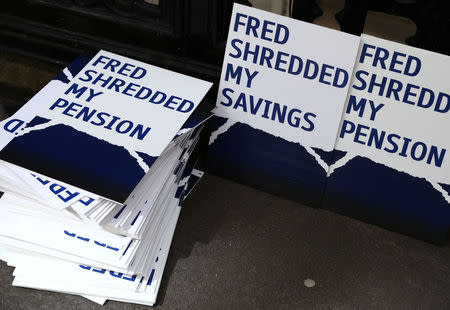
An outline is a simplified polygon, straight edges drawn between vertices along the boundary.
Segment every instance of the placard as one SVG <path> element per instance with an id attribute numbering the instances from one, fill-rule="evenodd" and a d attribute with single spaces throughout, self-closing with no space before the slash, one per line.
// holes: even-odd
<path id="1" fill-rule="evenodd" d="M 173 139 L 180 129 L 200 103 L 212 84 L 198 79 L 164 69 L 116 54 L 102 50 L 95 55 L 80 57 L 38 93 L 12 117 L 0 123 L 0 159 L 41 175 L 55 179 L 122 204 Z"/>
<path id="2" fill-rule="evenodd" d="M 248 7 L 235 4 L 232 14 L 218 95 L 215 123 L 211 134 L 208 164 L 210 171 L 262 188 L 315 204 L 320 201 L 328 168 L 328 161 L 331 157 L 351 77 L 360 38 L 348 34 Z"/>
<path id="3" fill-rule="evenodd" d="M 448 136 L 450 129 L 450 85 L 446 77 L 450 72 L 450 57 L 400 44 L 363 34 L 353 78 L 337 141 L 335 157 L 329 170 L 325 204 L 327 208 L 360 218 L 425 239 L 441 242 L 445 240 L 450 224 L 450 140 Z"/>

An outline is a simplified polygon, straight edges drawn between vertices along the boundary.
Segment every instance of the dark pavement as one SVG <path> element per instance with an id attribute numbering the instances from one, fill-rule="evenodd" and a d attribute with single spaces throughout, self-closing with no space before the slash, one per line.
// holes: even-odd
<path id="1" fill-rule="evenodd" d="M 450 309 L 450 246 L 438 246 L 395 233 L 330 212 L 305 206 L 211 175 L 206 175 L 185 202 L 175 234 L 165 271 L 156 309 Z M 102 307 L 81 297 L 15 287 L 11 286 L 13 269 L 0 263 L 0 309 L 145 309 L 148 307 L 109 301 Z M 304 285 L 304 279 L 313 279 L 316 285 L 310 289 Z"/>

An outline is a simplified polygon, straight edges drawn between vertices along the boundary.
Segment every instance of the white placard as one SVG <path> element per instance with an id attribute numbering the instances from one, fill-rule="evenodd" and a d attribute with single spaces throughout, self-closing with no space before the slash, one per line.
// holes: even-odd
<path id="1" fill-rule="evenodd" d="M 420 49 L 369 36 L 363 34 L 354 76 L 351 83 L 352 87 L 348 97 L 336 149 L 346 151 L 347 155 L 333 166 L 330 173 L 347 162 L 352 158 L 359 155 L 369 158 L 374 161 L 416 177 L 425 178 L 433 184 L 440 183 L 450 184 L 450 165 L 449 158 L 450 140 L 448 136 L 450 129 L 450 84 L 447 77 L 450 72 L 450 57 Z"/>
<path id="2" fill-rule="evenodd" d="M 216 115 L 229 119 L 223 128 L 230 128 L 234 123 L 241 122 L 291 142 L 297 142 L 309 147 L 317 147 L 330 152 L 333 149 L 351 77 L 360 38 L 348 34 L 245 6 L 235 4 L 231 19 L 218 96 Z"/>

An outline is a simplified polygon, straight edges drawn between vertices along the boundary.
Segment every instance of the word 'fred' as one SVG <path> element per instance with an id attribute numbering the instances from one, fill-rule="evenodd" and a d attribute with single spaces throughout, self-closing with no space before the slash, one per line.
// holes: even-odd
<path id="1" fill-rule="evenodd" d="M 97 65 L 103 69 L 108 71 L 115 72 L 118 74 L 136 79 L 141 79 L 146 75 L 147 71 L 145 68 L 139 67 L 129 63 L 123 63 L 119 60 L 113 59 L 103 55 L 101 55 L 93 62 L 92 66 L 96 67 Z"/>
<path id="2" fill-rule="evenodd" d="M 237 13 L 234 26 L 233 31 L 237 32 L 240 26 L 245 26 L 245 35 L 251 35 L 258 38 L 268 41 L 273 42 L 280 44 L 284 44 L 288 41 L 289 37 L 289 30 L 286 26 L 281 24 L 277 24 L 274 22 L 266 20 L 262 21 L 256 17 L 246 15 L 241 13 Z"/>

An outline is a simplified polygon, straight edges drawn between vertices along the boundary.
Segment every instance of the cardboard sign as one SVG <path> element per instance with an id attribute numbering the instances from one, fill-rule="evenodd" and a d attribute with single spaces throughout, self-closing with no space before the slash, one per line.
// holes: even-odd
<path id="1" fill-rule="evenodd" d="M 419 237 L 438 242 L 444 242 L 450 225 L 450 140 L 448 136 L 450 129 L 450 85 L 445 77 L 450 73 L 450 57 L 369 36 L 363 35 L 349 94 L 336 147 L 335 157 L 328 173 L 325 207 Z"/>
<path id="2" fill-rule="evenodd" d="M 11 118 L 0 123 L 0 159 L 41 175 L 58 180 L 114 201 L 123 203 L 157 159 L 169 145 L 180 129 L 199 104 L 212 84 L 207 82 L 102 50 L 92 57 L 80 57 L 65 70 L 61 74 L 58 79 L 52 81 Z"/>
<path id="3" fill-rule="evenodd" d="M 231 127 L 233 123 L 242 122 L 254 128 L 295 143 L 328 151 L 333 149 L 342 111 L 345 101 L 359 42 L 359 38 L 343 33 L 240 5 L 235 5 L 231 21 L 218 95 L 216 115 L 228 119 L 229 123 L 223 126 Z"/>
<path id="4" fill-rule="evenodd" d="M 208 167 L 212 171 L 239 181 L 295 198 L 313 204 L 319 203 L 328 169 L 328 159 L 333 149 L 351 77 L 360 38 L 348 34 L 240 5 L 235 4 L 231 20 L 218 95 L 215 121 L 210 140 Z"/>
<path id="5" fill-rule="evenodd" d="M 450 67 L 450 58 L 446 56 L 365 35 L 363 35 L 357 66 L 349 95 L 336 149 L 348 152 L 345 161 L 357 155 L 363 156 L 416 177 L 423 177 L 431 182 L 450 183 L 450 155 L 447 150 L 450 150 L 450 140 L 446 134 L 450 131 L 450 85 L 445 78 Z"/>

